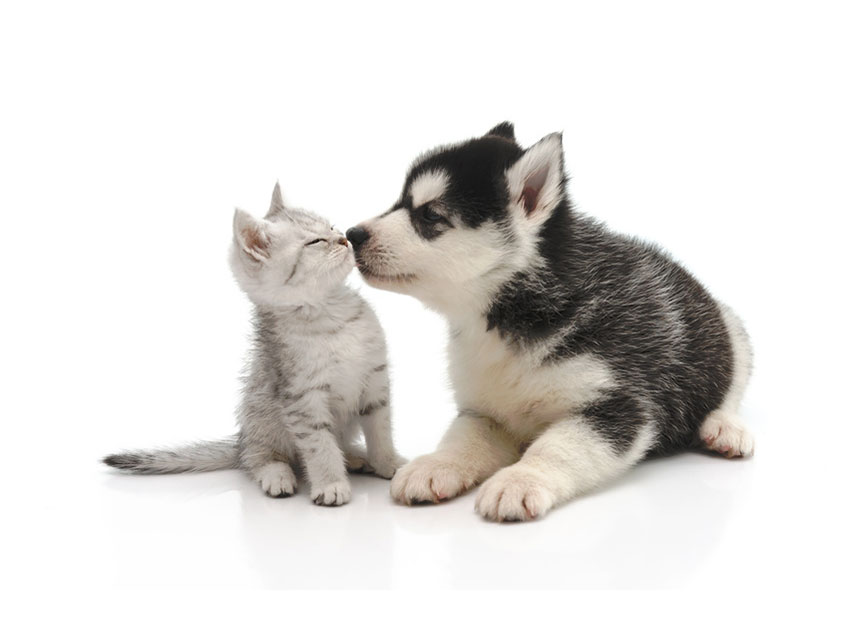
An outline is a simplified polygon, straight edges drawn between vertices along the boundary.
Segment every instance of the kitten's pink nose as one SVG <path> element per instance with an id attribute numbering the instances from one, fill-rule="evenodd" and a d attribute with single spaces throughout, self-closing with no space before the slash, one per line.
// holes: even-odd
<path id="1" fill-rule="evenodd" d="M 348 246 L 348 240 L 343 236 L 338 238 L 338 243 L 344 246 Z"/>

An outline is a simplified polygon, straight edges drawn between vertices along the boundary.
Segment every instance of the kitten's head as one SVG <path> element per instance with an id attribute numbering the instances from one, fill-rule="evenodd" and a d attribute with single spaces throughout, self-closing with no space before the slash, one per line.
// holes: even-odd
<path id="1" fill-rule="evenodd" d="M 284 206 L 279 185 L 275 185 L 271 205 L 264 218 L 258 219 L 242 210 L 236 210 L 233 222 L 233 242 L 230 261 L 234 275 L 240 287 L 254 303 L 267 306 L 293 306 L 321 303 L 331 291 L 341 285 L 354 266 L 353 250 L 342 233 L 335 229 L 323 218 L 312 213 Z"/>

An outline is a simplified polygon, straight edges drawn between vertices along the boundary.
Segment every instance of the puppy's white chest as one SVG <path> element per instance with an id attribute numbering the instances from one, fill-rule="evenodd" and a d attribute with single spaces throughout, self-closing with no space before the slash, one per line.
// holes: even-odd
<path id="1" fill-rule="evenodd" d="M 615 383 L 608 366 L 601 360 L 588 354 L 581 355 L 556 363 L 545 363 L 531 351 L 516 350 L 507 345 L 495 331 L 462 332 L 453 338 L 450 347 L 450 372 L 460 410 L 467 409 L 493 417 L 517 435 L 530 435 L 592 401 Z"/>

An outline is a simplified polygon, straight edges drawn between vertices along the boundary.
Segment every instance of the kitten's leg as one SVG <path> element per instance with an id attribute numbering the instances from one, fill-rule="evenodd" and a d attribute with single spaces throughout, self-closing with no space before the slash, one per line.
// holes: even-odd
<path id="1" fill-rule="evenodd" d="M 642 458 L 652 445 L 653 435 L 652 424 L 639 421 L 640 415 L 633 416 L 636 423 L 621 433 L 602 434 L 602 423 L 632 413 L 638 414 L 636 407 L 622 408 L 622 404 L 628 404 L 627 398 L 616 396 L 594 404 L 580 413 L 553 424 L 531 444 L 519 462 L 501 470 L 481 486 L 476 499 L 476 510 L 487 519 L 500 521 L 509 520 L 530 520 L 541 516 L 554 506 L 616 477 Z M 608 429 L 618 430 L 623 427 L 607 425 Z"/>
<path id="2" fill-rule="evenodd" d="M 348 472 L 353 473 L 372 474 L 374 470 L 369 463 L 365 449 L 357 445 L 348 445 L 344 451 L 344 456 Z"/>
<path id="3" fill-rule="evenodd" d="M 349 472 L 360 473 L 372 473 L 373 469 L 368 465 L 366 450 L 360 443 L 360 439 L 362 436 L 361 428 L 357 419 L 352 417 L 343 431 L 341 442 L 347 469 Z"/>
<path id="4" fill-rule="evenodd" d="M 489 477 L 499 469 L 516 461 L 519 457 L 518 445 L 494 420 L 469 413 L 463 413 L 454 420 L 434 453 L 419 457 L 400 469 L 392 480 L 390 491 L 394 499 L 406 504 L 426 502 L 436 502 L 456 496 Z"/>
<path id="5" fill-rule="evenodd" d="M 334 419 L 328 405 L 326 387 L 318 387 L 291 395 L 284 412 L 294 445 L 302 462 L 311 487 L 311 498 L 318 505 L 335 506 L 349 503 L 351 496 L 351 488 L 346 472 L 345 461 L 334 430 Z"/>
<path id="6" fill-rule="evenodd" d="M 241 464 L 258 483 L 266 494 L 272 497 L 288 497 L 296 492 L 297 482 L 295 474 L 290 465 L 283 457 L 276 453 L 270 445 L 249 440 L 243 435 L 240 440 L 241 448 L 240 458 Z"/>
<path id="7" fill-rule="evenodd" d="M 367 449 L 367 463 L 376 475 L 390 480 L 395 474 L 397 469 L 407 462 L 395 452 L 392 436 L 391 419 L 391 411 L 388 404 L 384 403 L 365 407 L 360 420 L 365 437 Z"/>
<path id="8" fill-rule="evenodd" d="M 392 437 L 391 413 L 388 375 L 384 365 L 382 369 L 373 373 L 364 399 L 364 403 L 358 413 L 366 444 L 368 465 L 375 474 L 381 477 L 390 479 L 394 476 L 397 469 L 406 462 L 396 452 Z"/>

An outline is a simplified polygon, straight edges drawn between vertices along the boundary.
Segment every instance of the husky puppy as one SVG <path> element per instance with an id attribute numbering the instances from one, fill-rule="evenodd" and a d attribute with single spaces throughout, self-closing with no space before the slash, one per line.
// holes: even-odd
<path id="1" fill-rule="evenodd" d="M 292 465 L 302 466 L 310 483 L 312 500 L 318 505 L 333 506 L 348 503 L 352 494 L 345 467 L 390 478 L 403 461 L 396 454 L 391 436 L 388 375 L 384 335 L 376 316 L 365 300 L 343 283 L 355 264 L 352 250 L 344 236 L 318 215 L 284 206 L 279 186 L 275 186 L 269 211 L 261 221 L 238 209 L 235 214 L 231 266 L 238 284 L 254 304 L 255 342 L 238 416 L 241 429 L 235 438 L 196 444 L 173 450 L 133 451 L 105 457 L 106 464 L 135 473 L 176 473 L 241 467 L 249 473 L 270 497 L 284 497 L 293 494 L 298 483 Z M 365 436 L 367 454 L 353 445 L 361 430 Z"/>
<path id="2" fill-rule="evenodd" d="M 752 455 L 753 439 L 736 413 L 752 366 L 750 346 L 739 318 L 716 300 L 682 267 L 656 247 L 616 233 L 572 209 L 566 190 L 561 134 L 551 134 L 525 150 L 516 143 L 512 124 L 502 123 L 482 137 L 429 151 L 412 164 L 397 203 L 385 213 L 347 231 L 363 278 L 374 287 L 412 295 L 448 318 L 450 373 L 459 413 L 434 453 L 419 457 L 399 470 L 390 486 L 393 498 L 406 504 L 447 500 L 482 482 L 474 507 L 484 518 L 500 521 L 535 519 L 556 505 L 613 479 L 646 456 L 671 453 L 699 445 L 730 457 Z"/>

